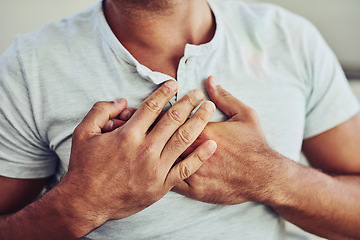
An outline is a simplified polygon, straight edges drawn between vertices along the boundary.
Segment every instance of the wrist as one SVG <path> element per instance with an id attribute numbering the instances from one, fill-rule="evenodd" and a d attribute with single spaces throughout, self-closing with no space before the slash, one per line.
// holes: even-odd
<path id="1" fill-rule="evenodd" d="M 107 219 L 103 215 L 97 214 L 86 200 L 85 195 L 78 190 L 75 183 L 73 183 L 66 178 L 68 177 L 64 177 L 64 179 L 53 189 L 47 194 L 52 199 L 51 203 L 53 207 L 55 216 L 56 214 L 62 222 L 64 226 L 73 237 L 79 238 L 85 235 L 94 229 L 102 225 Z"/>
<path id="2" fill-rule="evenodd" d="M 277 153 L 277 155 L 273 157 L 277 162 L 272 169 L 271 179 L 271 183 L 268 185 L 267 192 L 269 192 L 266 199 L 264 199 L 263 203 L 275 209 L 290 209 L 301 208 L 304 202 L 303 195 L 310 185 L 319 185 L 316 179 L 321 175 L 323 176 L 325 175 L 315 169 L 304 166 Z"/>
<path id="3" fill-rule="evenodd" d="M 289 204 L 292 189 L 296 180 L 296 172 L 298 168 L 302 166 L 278 153 L 271 149 L 268 153 L 261 156 L 264 158 L 262 161 L 267 164 L 266 169 L 267 174 L 264 176 L 265 182 L 263 186 L 262 194 L 259 201 L 267 205 L 272 207 L 283 206 Z"/>

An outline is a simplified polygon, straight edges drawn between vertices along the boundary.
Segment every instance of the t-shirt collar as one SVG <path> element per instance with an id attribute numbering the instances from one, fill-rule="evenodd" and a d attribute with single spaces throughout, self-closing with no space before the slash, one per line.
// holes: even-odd
<path id="1" fill-rule="evenodd" d="M 119 60 L 121 59 L 134 66 L 138 72 L 141 77 L 147 80 L 156 84 L 160 84 L 168 80 L 176 80 L 166 74 L 158 72 L 153 71 L 148 68 L 137 61 L 131 54 L 118 40 L 115 35 L 112 31 L 106 20 L 103 10 L 102 2 L 99 2 L 98 7 L 96 14 L 96 24 L 95 26 L 100 33 L 102 37 L 109 47 L 111 48 L 115 55 Z M 221 20 L 218 16 L 217 10 L 215 6 L 209 0 L 208 2 L 210 7 L 215 17 L 216 25 L 216 30 L 213 38 L 210 42 L 200 45 L 186 44 L 185 48 L 184 57 L 200 56 L 210 54 L 217 49 L 223 39 L 223 25 Z"/>

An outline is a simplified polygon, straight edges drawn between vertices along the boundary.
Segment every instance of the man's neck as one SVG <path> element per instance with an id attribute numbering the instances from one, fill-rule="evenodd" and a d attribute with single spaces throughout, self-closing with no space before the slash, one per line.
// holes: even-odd
<path id="1" fill-rule="evenodd" d="M 209 6 L 205 0 L 163 0 L 164 6 L 149 6 L 145 9 L 144 5 L 136 7 L 121 4 L 122 1 L 128 2 L 128 0 L 107 0 L 104 5 L 105 15 L 110 26 L 115 35 L 127 50 L 140 62 L 154 71 L 160 71 L 175 77 L 178 64 L 184 53 L 184 48 L 187 43 L 194 44 L 202 44 L 210 41 L 214 35 L 215 29 L 215 21 Z"/>

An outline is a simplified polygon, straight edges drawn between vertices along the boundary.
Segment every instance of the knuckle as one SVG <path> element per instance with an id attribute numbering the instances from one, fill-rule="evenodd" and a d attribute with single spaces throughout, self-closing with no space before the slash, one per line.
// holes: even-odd
<path id="1" fill-rule="evenodd" d="M 144 102 L 146 108 L 153 112 L 159 113 L 160 111 L 161 113 L 162 107 L 162 106 L 160 102 L 156 99 L 150 99 L 152 100 L 148 100 Z"/>
<path id="2" fill-rule="evenodd" d="M 78 142 L 80 142 L 84 141 L 88 138 L 88 134 L 84 129 L 82 125 L 83 124 L 81 124 L 77 126 L 74 131 L 72 137 L 73 141 Z"/>
<path id="3" fill-rule="evenodd" d="M 197 159 L 202 163 L 206 161 L 207 159 L 207 157 L 205 156 L 206 155 L 198 152 L 195 152 L 193 156 Z"/>
<path id="4" fill-rule="evenodd" d="M 73 134 L 73 136 L 77 137 L 78 136 L 79 136 L 82 131 L 82 123 L 81 123 L 74 129 Z"/>
<path id="5" fill-rule="evenodd" d="M 156 144 L 152 142 L 148 143 L 144 145 L 143 146 L 143 147 L 141 151 L 143 156 L 151 156 L 155 154 L 156 154 Z M 157 176 L 156 175 L 158 169 L 154 168 L 153 171 L 153 176 Z"/>
<path id="6" fill-rule="evenodd" d="M 194 100 L 194 94 L 196 97 L 196 93 L 194 89 L 191 93 L 184 96 L 183 99 L 186 104 L 193 108 L 197 106 L 197 105 Z"/>
<path id="7" fill-rule="evenodd" d="M 180 173 L 179 173 L 181 178 L 184 180 L 185 179 L 189 178 L 191 175 L 191 169 L 189 165 L 185 162 L 181 162 L 179 167 Z"/>
<path id="8" fill-rule="evenodd" d="M 110 107 L 114 104 L 115 104 L 114 102 L 98 101 L 100 102 L 96 102 L 93 106 L 90 111 L 95 111 L 100 113 L 107 112 L 109 111 Z"/>
<path id="9" fill-rule="evenodd" d="M 193 130 L 190 128 L 180 128 L 177 133 L 177 137 L 180 144 L 187 145 L 191 143 L 193 136 Z"/>
<path id="10" fill-rule="evenodd" d="M 230 94 L 230 93 L 223 89 L 219 89 L 219 93 L 222 98 L 229 98 L 233 96 Z"/>
<path id="11" fill-rule="evenodd" d="M 97 102 L 93 105 L 92 109 L 101 109 L 99 110 L 105 109 L 105 107 L 107 103 L 103 101 L 99 101 L 101 102 Z"/>
<path id="12" fill-rule="evenodd" d="M 194 116 L 192 116 L 193 123 L 196 127 L 198 129 L 202 128 L 201 129 L 203 130 L 210 120 L 211 119 L 211 115 L 203 111 L 199 111 L 201 112 L 197 112 Z"/>
<path id="13" fill-rule="evenodd" d="M 201 124 L 205 124 L 208 123 L 213 115 L 215 108 L 213 104 L 208 102 L 206 102 L 202 104 L 199 110 L 195 113 L 193 117 L 197 118 L 197 122 L 198 120 Z"/>
<path id="14" fill-rule="evenodd" d="M 122 129 L 119 133 L 119 139 L 123 142 L 131 142 L 135 144 L 136 143 L 137 143 L 138 136 L 137 135 L 135 132 L 136 131 L 132 131 L 128 129 Z"/>
<path id="15" fill-rule="evenodd" d="M 171 94 L 173 90 L 172 89 L 169 85 L 170 84 L 166 83 L 162 85 L 159 89 L 162 94 L 166 95 L 166 96 Z"/>
<path id="16" fill-rule="evenodd" d="M 252 120 L 256 120 L 258 118 L 257 113 L 255 110 L 249 107 L 246 109 L 246 114 L 249 119 Z"/>
<path id="17" fill-rule="evenodd" d="M 171 110 L 171 108 L 167 113 L 167 114 L 169 117 L 169 118 L 178 123 L 182 123 L 182 117 L 179 111 L 175 110 Z"/>
<path id="18" fill-rule="evenodd" d="M 72 136 L 73 140 L 77 141 L 80 140 L 81 140 L 82 133 L 81 128 L 82 130 L 82 126 L 80 125 L 78 125 L 75 129 Z"/>
<path id="19" fill-rule="evenodd" d="M 205 110 L 205 111 L 198 112 L 200 113 L 197 116 L 198 121 L 202 124 L 204 124 L 208 123 L 208 122 L 210 119 L 211 113 Z"/>

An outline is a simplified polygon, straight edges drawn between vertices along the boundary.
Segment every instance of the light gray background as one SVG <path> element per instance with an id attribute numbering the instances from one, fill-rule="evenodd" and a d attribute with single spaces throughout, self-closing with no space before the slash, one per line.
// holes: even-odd
<path id="1" fill-rule="evenodd" d="M 282 6 L 307 18 L 313 22 L 318 28 L 334 51 L 345 69 L 349 74 L 355 77 L 360 77 L 360 0 L 304 0 L 300 1 L 290 0 L 267 0 L 263 1 L 257 0 L 244 0 L 248 2 L 271 2 Z"/>
<path id="2" fill-rule="evenodd" d="M 352 75 L 360 75 L 360 0 L 304 0 L 300 1 L 290 0 L 265 0 L 280 5 L 281 5 L 310 19 L 320 30 L 337 55 L 345 69 Z M 16 34 L 29 32 L 39 27 L 44 23 L 49 21 L 58 20 L 63 17 L 68 16 L 92 5 L 98 1 L 98 0 L 20 0 L 0 0 L 0 29 L 1 33 L 0 42 L 0 54 L 11 44 Z M 244 0 L 250 2 L 257 2 L 260 0 Z"/>

